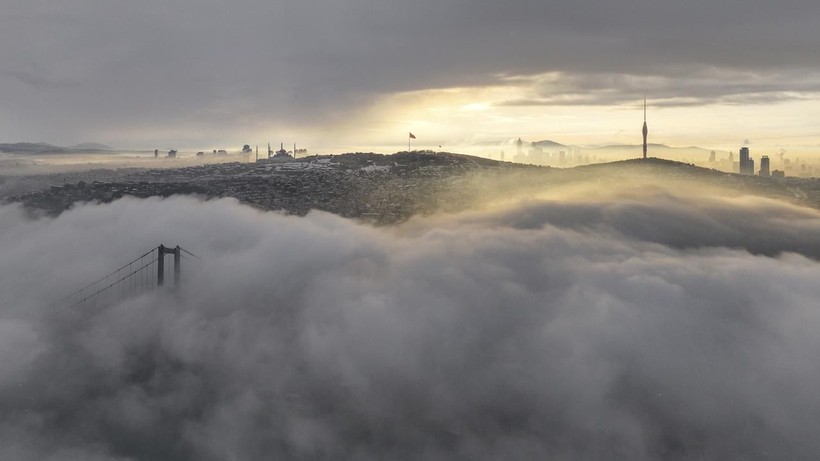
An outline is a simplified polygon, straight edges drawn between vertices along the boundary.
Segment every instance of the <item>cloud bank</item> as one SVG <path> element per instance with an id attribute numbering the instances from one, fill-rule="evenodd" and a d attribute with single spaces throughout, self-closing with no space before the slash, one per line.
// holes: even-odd
<path id="1" fill-rule="evenodd" d="M 645 97 L 649 99 L 653 107 L 682 107 L 714 104 L 737 105 L 771 104 L 783 101 L 809 99 L 820 90 L 820 76 L 802 69 L 794 71 L 781 69 L 770 69 L 754 71 L 713 67 L 696 68 L 688 69 L 685 75 L 618 73 L 605 72 L 572 74 L 559 72 L 527 77 L 513 77 L 506 79 L 512 84 L 524 89 L 525 97 L 499 102 L 498 106 L 535 106 L 634 105 Z"/>
<path id="2" fill-rule="evenodd" d="M 204 202 L 189 198 L 122 200 L 106 205 L 81 205 L 55 218 L 31 220 L 16 206 L 0 206 L 0 362 L 0 457 L 4 459 L 180 460 L 269 459 L 809 459 L 819 454 L 818 339 L 820 212 L 757 199 L 690 198 L 660 190 L 640 200 L 628 194 L 579 202 L 524 201 L 496 210 L 417 219 L 395 228 L 374 228 L 319 212 L 301 218 L 258 212 L 228 200 Z M 185 259 L 183 288 L 178 294 L 155 292 L 102 309 L 85 310 L 46 308 L 49 302 L 160 243 L 180 245 L 203 256 L 201 263 Z"/>

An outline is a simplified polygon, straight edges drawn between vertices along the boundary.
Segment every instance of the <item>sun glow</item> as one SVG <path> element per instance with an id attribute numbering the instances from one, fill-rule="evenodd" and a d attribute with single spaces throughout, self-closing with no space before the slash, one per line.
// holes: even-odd
<path id="1" fill-rule="evenodd" d="M 406 133 L 411 130 L 417 137 L 416 149 L 447 149 L 469 153 L 495 152 L 496 147 L 519 137 L 531 141 L 549 139 L 562 143 L 582 146 L 616 144 L 640 145 L 641 141 L 642 100 L 633 103 L 608 105 L 512 104 L 508 102 L 526 100 L 534 91 L 527 80 L 506 80 L 505 85 L 422 90 L 386 95 L 379 99 L 362 114 L 339 127 L 333 132 L 333 140 L 366 151 L 368 146 L 387 152 L 406 149 Z M 648 117 L 650 143 L 735 150 L 747 139 L 751 139 L 756 149 L 774 150 L 784 148 L 809 153 L 820 150 L 820 132 L 811 121 L 820 118 L 820 104 L 810 100 L 798 99 L 766 104 L 722 104 L 657 107 L 650 98 Z M 367 127 L 366 139 L 361 137 L 361 127 Z M 323 141 L 329 148 L 334 142 Z"/>

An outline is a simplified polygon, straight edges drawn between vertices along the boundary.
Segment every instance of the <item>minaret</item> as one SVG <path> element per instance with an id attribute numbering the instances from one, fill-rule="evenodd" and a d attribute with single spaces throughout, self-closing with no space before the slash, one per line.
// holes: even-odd
<path id="1" fill-rule="evenodd" d="M 646 97 L 644 100 L 644 121 L 642 130 L 643 140 L 643 159 L 647 159 L 647 141 L 648 129 L 646 121 Z"/>

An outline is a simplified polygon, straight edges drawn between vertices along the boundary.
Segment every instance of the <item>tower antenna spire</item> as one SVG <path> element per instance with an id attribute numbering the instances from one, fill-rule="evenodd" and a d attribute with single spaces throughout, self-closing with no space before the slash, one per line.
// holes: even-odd
<path id="1" fill-rule="evenodd" d="M 648 129 L 646 121 L 646 97 L 644 97 L 644 121 L 642 129 L 643 141 L 643 159 L 647 159 L 647 141 Z"/>

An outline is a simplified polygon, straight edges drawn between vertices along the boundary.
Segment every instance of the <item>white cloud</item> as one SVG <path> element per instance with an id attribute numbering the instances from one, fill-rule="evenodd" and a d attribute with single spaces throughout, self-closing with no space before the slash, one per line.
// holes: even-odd
<path id="1" fill-rule="evenodd" d="M 810 458 L 820 450 L 816 435 L 817 394 L 820 315 L 813 309 L 820 294 L 816 248 L 820 213 L 774 202 L 684 196 L 657 191 L 640 200 L 628 195 L 573 202 L 528 201 L 497 210 L 417 219 L 397 228 L 373 228 L 319 212 L 300 218 L 254 211 L 231 200 L 204 202 L 189 198 L 122 200 L 109 205 L 82 205 L 56 218 L 31 221 L 15 206 L 1 207 L 0 324 L 15 332 L 4 344 L 3 360 L 15 364 L 0 381 L 0 455 L 16 459 L 105 457 L 179 459 L 355 458 L 359 459 L 548 458 Z M 180 296 L 155 293 L 93 311 L 53 310 L 46 302 L 160 243 L 179 244 L 203 257 L 202 263 L 186 259 Z M 796 224 L 784 233 L 784 220 Z"/>

